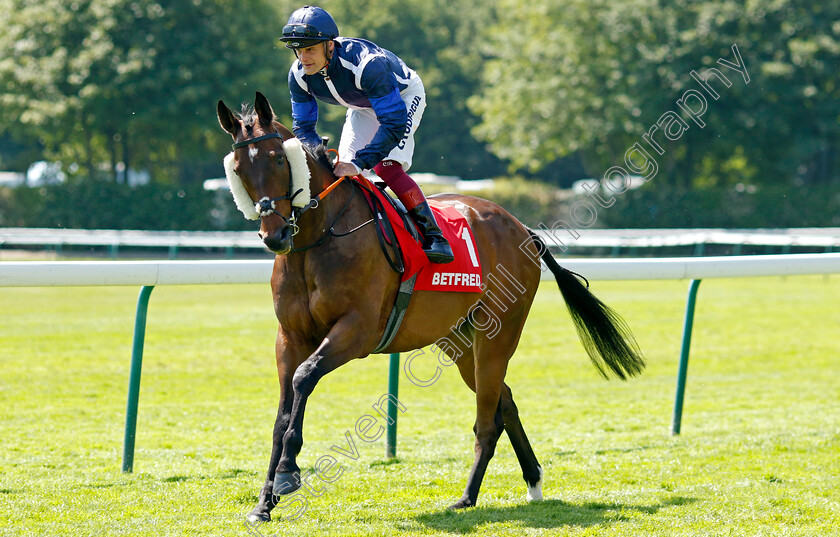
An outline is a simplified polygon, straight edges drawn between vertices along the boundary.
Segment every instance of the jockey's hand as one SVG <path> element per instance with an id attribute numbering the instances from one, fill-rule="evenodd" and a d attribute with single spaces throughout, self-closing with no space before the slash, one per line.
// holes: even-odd
<path id="1" fill-rule="evenodd" d="M 356 165 L 351 162 L 338 162 L 334 168 L 333 172 L 337 177 L 348 176 L 354 176 L 358 175 L 362 172 Z"/>

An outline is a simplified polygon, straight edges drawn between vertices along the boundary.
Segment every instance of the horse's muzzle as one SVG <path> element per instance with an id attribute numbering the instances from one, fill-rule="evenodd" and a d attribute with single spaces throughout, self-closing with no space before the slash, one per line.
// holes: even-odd
<path id="1" fill-rule="evenodd" d="M 285 225 L 281 228 L 270 232 L 259 231 L 259 235 L 266 247 L 276 254 L 283 255 L 289 253 L 293 246 L 293 229 L 291 225 Z"/>

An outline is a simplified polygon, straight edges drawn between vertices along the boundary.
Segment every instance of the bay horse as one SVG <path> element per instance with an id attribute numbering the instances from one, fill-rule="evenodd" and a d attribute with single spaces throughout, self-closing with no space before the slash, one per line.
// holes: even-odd
<path id="1" fill-rule="evenodd" d="M 259 237 L 276 254 L 271 281 L 275 313 L 279 323 L 275 347 L 277 372 L 281 391 L 267 476 L 256 506 L 248 516 L 250 521 L 268 521 L 280 495 L 292 493 L 301 486 L 297 458 L 303 443 L 302 428 L 306 403 L 320 379 L 349 361 L 370 355 L 380 341 L 400 284 L 400 275 L 389 266 L 373 226 L 363 226 L 372 213 L 351 179 L 338 182 L 323 152 L 302 147 L 290 130 L 278 122 L 266 97 L 257 91 L 254 107 L 246 106 L 236 115 L 220 100 L 217 105 L 218 122 L 234 138 L 233 152 L 225 161 L 237 205 L 250 219 L 260 218 Z M 456 363 L 462 379 L 476 395 L 474 459 L 464 493 L 451 508 L 458 509 L 476 505 L 480 485 L 501 434 L 506 429 L 527 484 L 529 501 L 542 499 L 542 469 L 525 434 L 509 387 L 504 381 L 508 363 L 514 353 L 540 281 L 540 258 L 554 274 L 586 352 L 605 378 L 608 371 L 622 379 L 640 373 L 646 364 L 624 320 L 591 293 L 577 275 L 559 266 L 541 239 L 504 209 L 487 200 L 465 195 L 442 194 L 430 198 L 457 209 L 468 220 L 482 265 L 482 293 L 414 291 L 399 332 L 382 353 L 408 352 L 434 343 Z M 499 323 L 492 332 L 487 329 L 488 312 L 478 316 L 479 306 L 493 307 Z M 505 271 L 504 277 L 522 292 L 516 297 L 493 270 Z"/>

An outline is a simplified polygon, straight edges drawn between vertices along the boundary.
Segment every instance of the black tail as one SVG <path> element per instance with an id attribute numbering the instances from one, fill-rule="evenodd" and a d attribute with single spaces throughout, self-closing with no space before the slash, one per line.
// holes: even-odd
<path id="1" fill-rule="evenodd" d="M 587 287 L 582 284 L 579 278 L 584 278 L 560 266 L 549 251 L 546 245 L 533 231 L 528 230 L 543 260 L 554 275 L 566 303 L 582 344 L 595 366 L 604 377 L 608 378 L 604 365 L 622 380 L 640 373 L 646 365 L 637 343 L 625 321 L 614 311 L 591 293 Z"/>

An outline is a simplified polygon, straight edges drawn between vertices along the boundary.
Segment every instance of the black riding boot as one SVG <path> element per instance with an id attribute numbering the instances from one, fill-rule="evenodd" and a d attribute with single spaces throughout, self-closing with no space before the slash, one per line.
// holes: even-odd
<path id="1" fill-rule="evenodd" d="M 427 202 L 424 201 L 409 211 L 409 212 L 424 238 L 423 250 L 428 258 L 432 263 L 443 264 L 452 262 L 454 257 L 450 246 L 436 222 L 432 211 Z"/>

